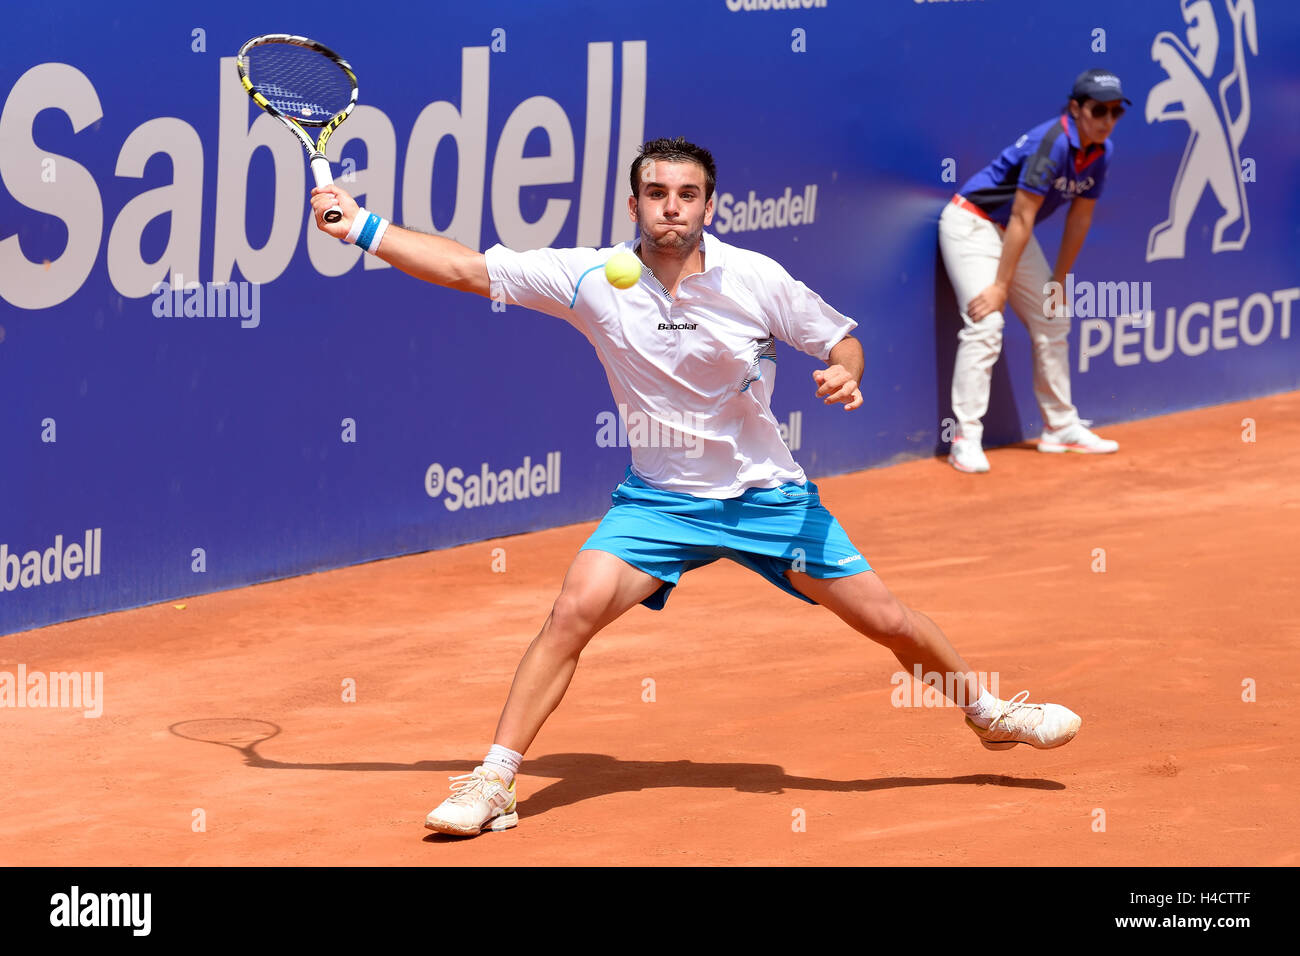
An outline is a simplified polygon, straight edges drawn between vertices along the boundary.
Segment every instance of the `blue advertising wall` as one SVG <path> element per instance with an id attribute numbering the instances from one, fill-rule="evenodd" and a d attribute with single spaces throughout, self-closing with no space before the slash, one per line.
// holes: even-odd
<path id="1" fill-rule="evenodd" d="M 863 409 L 850 415 L 816 400 L 810 373 L 821 364 L 782 344 L 775 409 L 805 470 L 817 477 L 941 450 L 959 316 L 937 249 L 936 220 L 952 190 L 1028 128 L 1059 113 L 1076 73 L 1096 65 L 1117 71 L 1134 106 L 1117 127 L 1111 173 L 1074 275 L 1080 283 L 1151 283 L 1141 307 L 1077 310 L 1071 344 L 1076 404 L 1100 424 L 1297 388 L 1300 372 L 1300 46 L 1300 6 L 1287 0 L 1097 0 L 1084 6 L 992 0 L 662 0 L 654 8 L 601 2 L 431 0 L 396 12 L 328 0 L 298 7 L 233 2 L 198 14 L 174 3 L 51 3 L 11 11 L 0 52 L 0 633 L 205 591 L 597 517 L 628 463 L 627 449 L 598 443 L 599 416 L 613 410 L 604 375 L 585 339 L 559 320 L 422 283 L 317 233 L 307 219 L 308 170 L 300 145 L 253 106 L 238 83 L 232 56 L 247 37 L 275 30 L 313 35 L 348 57 L 359 76 L 361 105 L 330 143 L 335 175 L 372 210 L 477 247 L 601 246 L 627 238 L 627 163 L 643 138 L 682 135 L 713 150 L 719 170 L 715 235 L 772 256 L 858 323 L 866 355 Z M 1027 335 L 1011 321 L 985 434 L 991 445 L 1037 433 Z M 245 315 L 168 315 L 161 285 L 244 282 Z M 456 509 L 445 475 L 526 470 L 529 499 Z M 737 204 L 803 194 L 816 187 L 813 221 L 751 228 Z M 1051 261 L 1063 214 L 1036 231 Z M 1178 209 L 1173 235 L 1151 236 Z"/>

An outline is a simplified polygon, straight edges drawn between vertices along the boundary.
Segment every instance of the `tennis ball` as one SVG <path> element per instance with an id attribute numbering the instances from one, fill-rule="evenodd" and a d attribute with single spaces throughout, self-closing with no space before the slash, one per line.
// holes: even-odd
<path id="1" fill-rule="evenodd" d="M 605 266 L 605 275 L 609 282 L 618 289 L 629 289 L 639 281 L 642 269 L 642 264 L 638 257 L 631 253 L 623 251 L 615 254 L 608 260 Z"/>

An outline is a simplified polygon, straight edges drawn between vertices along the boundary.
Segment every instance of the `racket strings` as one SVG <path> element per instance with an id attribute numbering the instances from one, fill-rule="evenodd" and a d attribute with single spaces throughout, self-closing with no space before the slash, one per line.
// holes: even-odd
<path id="1" fill-rule="evenodd" d="M 254 87 L 276 110 L 300 122 L 323 124 L 350 105 L 353 88 L 350 79 L 334 61 L 319 52 L 291 44 L 271 43 L 255 47 L 247 53 L 249 79 Z"/>

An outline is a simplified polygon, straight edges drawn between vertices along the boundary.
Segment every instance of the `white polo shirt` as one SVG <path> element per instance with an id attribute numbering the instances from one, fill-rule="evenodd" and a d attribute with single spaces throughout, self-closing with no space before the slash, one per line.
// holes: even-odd
<path id="1" fill-rule="evenodd" d="M 707 232 L 703 234 L 704 271 L 682 278 L 674 299 L 646 267 L 637 285 L 622 291 L 605 279 L 603 265 L 615 252 L 635 250 L 640 238 L 609 248 L 541 249 L 518 253 L 498 244 L 485 252 L 493 299 L 536 310 L 565 319 L 585 335 L 597 351 L 624 424 L 634 473 L 654 488 L 708 498 L 731 498 L 750 488 L 766 488 L 807 479 L 782 440 L 770 404 L 776 369 L 775 338 L 821 360 L 858 324 L 832 308 L 768 256 L 727 244 Z"/>

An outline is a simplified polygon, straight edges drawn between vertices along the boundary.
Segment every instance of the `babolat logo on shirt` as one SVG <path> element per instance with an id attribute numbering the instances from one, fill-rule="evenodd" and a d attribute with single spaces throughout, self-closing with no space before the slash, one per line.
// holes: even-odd
<path id="1" fill-rule="evenodd" d="M 673 331 L 680 330 L 697 330 L 698 323 L 658 323 L 658 330 L 669 330 Z"/>
<path id="2" fill-rule="evenodd" d="M 7 543 L 0 543 L 0 593 L 68 580 L 98 575 L 100 571 L 102 529 L 96 528 L 85 531 L 84 545 L 71 540 L 65 548 L 63 534 L 55 535 L 53 545 L 43 550 L 30 550 L 19 556 L 18 551 L 11 552 Z"/>
<path id="3" fill-rule="evenodd" d="M 520 467 L 498 471 L 491 470 L 487 462 L 482 462 L 478 473 L 468 475 L 459 467 L 444 468 L 440 463 L 432 463 L 425 472 L 425 492 L 434 499 L 446 493 L 443 503 L 447 510 L 452 511 L 556 494 L 560 492 L 560 470 L 561 454 L 558 450 L 547 453 L 546 464 L 533 464 L 530 456 L 525 456 Z"/>

